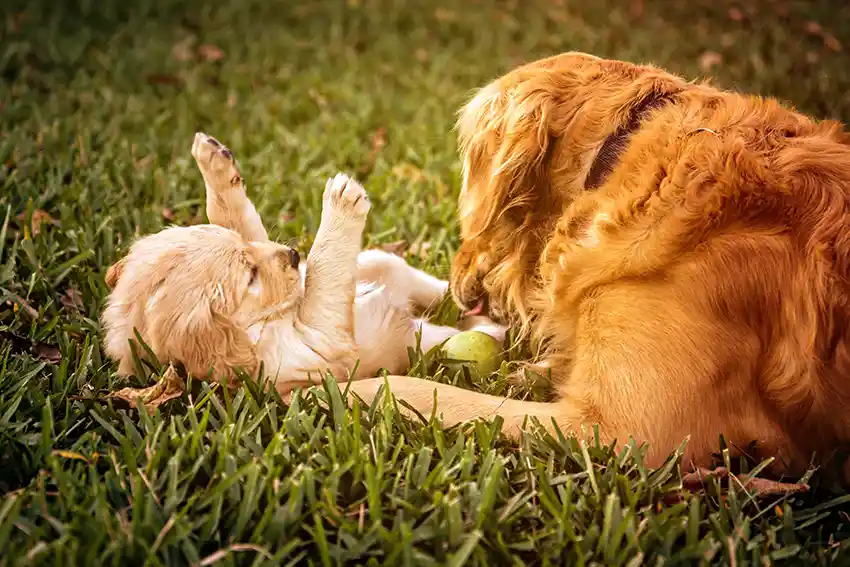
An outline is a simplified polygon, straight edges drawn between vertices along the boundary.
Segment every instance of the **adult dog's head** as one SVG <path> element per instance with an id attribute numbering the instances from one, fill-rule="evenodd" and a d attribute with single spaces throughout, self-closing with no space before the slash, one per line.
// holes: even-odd
<path id="1" fill-rule="evenodd" d="M 649 111 L 656 101 L 677 94 L 687 83 L 656 68 L 603 59 L 580 53 L 566 53 L 517 68 L 483 88 L 461 111 L 458 126 L 463 165 L 463 182 L 459 202 L 462 244 L 452 267 L 451 287 L 456 300 L 468 310 L 485 302 L 489 313 L 496 319 L 514 318 L 525 324 L 531 316 L 527 291 L 536 276 L 535 271 L 539 256 L 560 214 L 591 183 L 599 183 L 607 167 L 604 144 L 609 136 L 628 126 L 635 108 L 644 104 Z"/>
<path id="2" fill-rule="evenodd" d="M 259 367 L 254 345 L 247 331 L 250 326 L 284 309 L 298 297 L 301 289 L 298 253 L 286 246 L 269 242 L 247 242 L 234 231 L 216 225 L 199 225 L 192 227 L 173 227 L 138 240 L 126 256 L 108 270 L 106 282 L 112 289 L 102 319 L 105 329 L 105 350 L 108 355 L 119 361 L 119 374 L 133 373 L 133 357 L 129 341 L 136 341 L 135 330 L 161 362 L 180 362 L 194 375 L 206 377 L 211 371 L 214 378 L 221 379 L 232 375 L 237 368 L 252 373 Z M 143 357 L 144 349 L 138 349 L 138 354 Z"/>

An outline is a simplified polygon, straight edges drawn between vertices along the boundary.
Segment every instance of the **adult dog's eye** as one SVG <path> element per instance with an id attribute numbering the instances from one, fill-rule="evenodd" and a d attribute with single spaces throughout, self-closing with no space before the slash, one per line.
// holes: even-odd
<path id="1" fill-rule="evenodd" d="M 251 270 L 251 276 L 249 281 L 249 285 L 252 285 L 256 280 L 258 276 L 258 268 L 257 266 L 253 266 Z"/>

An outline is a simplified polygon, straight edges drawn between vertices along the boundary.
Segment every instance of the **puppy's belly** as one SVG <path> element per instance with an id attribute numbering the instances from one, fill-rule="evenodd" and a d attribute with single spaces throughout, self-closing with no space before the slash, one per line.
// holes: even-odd
<path id="1" fill-rule="evenodd" d="M 354 307 L 354 327 L 360 365 L 357 373 L 357 377 L 373 377 L 381 368 L 385 368 L 392 374 L 405 372 L 409 362 L 407 352 L 408 346 L 415 344 L 415 333 L 416 327 L 405 298 L 400 294 L 394 294 L 391 289 L 385 286 L 371 283 L 358 283 Z"/>

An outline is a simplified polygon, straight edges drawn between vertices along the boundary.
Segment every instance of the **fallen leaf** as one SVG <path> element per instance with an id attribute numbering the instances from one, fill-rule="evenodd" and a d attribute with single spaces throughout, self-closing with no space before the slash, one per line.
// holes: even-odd
<path id="1" fill-rule="evenodd" d="M 387 145 L 387 131 L 385 127 L 380 127 L 370 136 L 372 151 L 377 152 Z"/>
<path id="2" fill-rule="evenodd" d="M 198 52 L 201 58 L 207 61 L 219 61 L 225 58 L 225 53 L 221 49 L 214 45 L 210 44 L 203 44 L 198 48 Z"/>
<path id="3" fill-rule="evenodd" d="M 803 28 L 806 33 L 813 35 L 820 35 L 822 32 L 822 28 L 820 24 L 814 21 L 808 21 L 804 24 Z"/>
<path id="4" fill-rule="evenodd" d="M 40 234 L 41 225 L 45 222 L 54 225 L 59 224 L 50 214 L 43 210 L 38 209 L 33 211 L 31 219 L 31 232 L 33 236 Z M 26 217 L 26 213 L 20 213 L 17 218 L 20 221 L 24 221 Z"/>
<path id="5" fill-rule="evenodd" d="M 139 397 L 149 414 L 153 414 L 158 407 L 170 400 L 180 397 L 184 392 L 185 387 L 182 379 L 171 364 L 156 384 L 145 388 L 135 388 L 129 387 L 110 393 L 106 397 L 125 401 L 132 407 L 136 408 L 136 401 Z"/>
<path id="6" fill-rule="evenodd" d="M 75 287 L 69 287 L 60 297 L 60 302 L 65 308 L 79 312 L 83 310 L 84 305 L 81 292 Z"/>
<path id="7" fill-rule="evenodd" d="M 723 59 L 722 55 L 716 52 L 712 51 L 705 51 L 699 58 L 699 64 L 700 68 L 704 71 L 710 71 L 714 67 L 722 63 Z"/>
<path id="8" fill-rule="evenodd" d="M 380 127 L 370 135 L 370 151 L 364 164 L 359 169 L 359 173 L 364 174 L 372 170 L 378 155 L 382 149 L 387 145 L 387 132 L 384 127 Z"/>
<path id="9" fill-rule="evenodd" d="M 644 0 L 632 0 L 630 4 L 630 15 L 632 19 L 636 20 L 642 18 L 644 13 Z"/>
<path id="10" fill-rule="evenodd" d="M 154 85 L 178 85 L 182 84 L 182 80 L 178 77 L 172 74 L 164 73 L 155 73 L 147 76 L 147 83 Z"/>
<path id="11" fill-rule="evenodd" d="M 452 22 L 457 20 L 457 13 L 451 10 L 443 8 L 437 8 L 434 13 L 435 18 L 439 21 L 444 22 Z"/>
<path id="12" fill-rule="evenodd" d="M 728 11 L 728 17 L 734 21 L 739 22 L 743 20 L 744 16 L 740 9 L 736 7 L 731 7 Z"/>
<path id="13" fill-rule="evenodd" d="M 170 222 L 174 221 L 176 217 L 174 213 L 170 208 L 166 207 L 162 209 L 161 214 L 164 219 Z"/>
<path id="14" fill-rule="evenodd" d="M 758 477 L 751 478 L 746 475 L 737 477 L 743 487 L 752 493 L 756 497 L 760 497 L 776 495 L 785 495 L 809 491 L 809 486 L 801 483 L 786 483 Z M 687 490 L 697 490 L 704 487 L 704 481 L 711 477 L 728 478 L 731 474 L 724 466 L 713 469 L 700 468 L 682 476 L 683 488 Z"/>
<path id="15" fill-rule="evenodd" d="M 24 20 L 26 16 L 24 12 L 19 12 L 12 15 L 11 20 L 11 25 L 13 33 L 18 33 Z"/>
<path id="16" fill-rule="evenodd" d="M 391 253 L 398 256 L 403 256 L 407 248 L 407 242 L 404 240 L 399 240 L 397 241 L 391 242 L 383 244 L 380 247 L 383 251 Z"/>
<path id="17" fill-rule="evenodd" d="M 823 41 L 826 48 L 832 51 L 836 52 L 840 52 L 842 50 L 842 46 L 837 38 L 830 34 L 825 34 L 823 37 Z"/>
<path id="18" fill-rule="evenodd" d="M 189 35 L 177 43 L 172 47 L 172 55 L 176 60 L 184 62 L 192 60 L 196 57 L 193 48 L 197 38 L 193 35 Z"/>
<path id="19" fill-rule="evenodd" d="M 27 338 L 8 331 L 0 331 L 0 339 L 2 339 L 10 344 L 14 353 L 28 353 L 35 357 L 50 363 L 58 363 L 61 359 L 61 353 L 57 347 L 41 342 L 34 342 Z"/>
<path id="20" fill-rule="evenodd" d="M 742 481 L 746 489 L 753 492 L 755 496 L 762 497 L 776 495 L 788 495 L 796 493 L 808 492 L 810 486 L 800 483 L 786 483 L 763 478 L 747 478 L 743 477 Z"/>

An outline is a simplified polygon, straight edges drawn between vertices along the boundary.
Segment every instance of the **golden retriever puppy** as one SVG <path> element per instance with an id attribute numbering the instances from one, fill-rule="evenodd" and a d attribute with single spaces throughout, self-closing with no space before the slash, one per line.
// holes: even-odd
<path id="1" fill-rule="evenodd" d="M 818 122 L 771 99 L 726 92 L 684 80 L 653 67 L 569 53 L 521 66 L 483 88 L 463 109 L 458 124 L 464 172 L 459 204 L 462 245 L 452 266 L 451 289 L 459 303 L 521 326 L 541 350 L 536 364 L 548 369 L 559 393 L 552 403 L 530 403 L 496 398 L 412 378 L 392 377 L 391 391 L 427 415 L 435 409 L 449 425 L 478 417 L 503 416 L 508 434 L 517 435 L 526 416 L 538 417 L 542 424 L 576 434 L 597 423 L 602 440 L 649 442 L 649 464 L 656 465 L 688 437 L 686 461 L 697 466 L 709 465 L 723 435 L 730 447 L 755 458 L 776 457 L 774 472 L 800 473 L 814 455 L 824 458 L 850 439 L 850 138 L 835 121 Z M 376 394 L 382 380 L 355 382 L 355 392 L 368 399 Z"/>
<path id="2" fill-rule="evenodd" d="M 128 254 L 109 270 L 106 279 L 112 289 L 103 316 L 106 354 L 119 362 L 119 373 L 128 374 L 134 370 L 131 346 L 136 331 L 160 361 L 180 363 L 195 376 L 229 379 L 238 368 L 253 374 L 262 366 L 281 393 L 319 380 L 329 370 L 341 381 L 353 376 L 374 376 L 382 367 L 393 373 L 404 372 L 408 364 L 408 347 L 416 347 L 418 333 L 422 350 L 429 350 L 459 331 L 413 318 L 410 305 L 426 308 L 442 299 L 449 284 L 407 265 L 402 258 L 376 250 L 361 251 L 361 238 L 370 204 L 363 186 L 341 173 L 328 181 L 324 190 L 322 215 L 316 239 L 305 265 L 296 250 L 270 241 L 258 213 L 248 198 L 231 152 L 212 137 L 198 133 L 191 150 L 205 182 L 208 225 L 169 228 L 135 241 Z M 503 337 L 503 328 L 485 324 L 481 329 Z"/>

